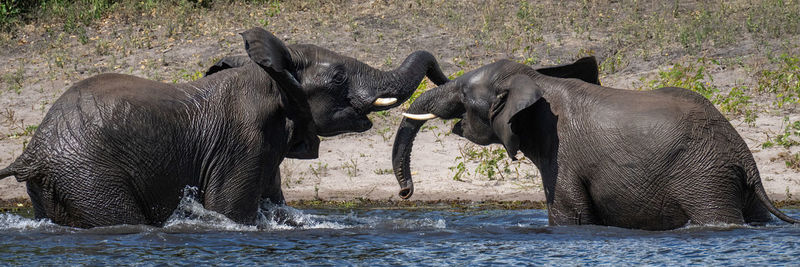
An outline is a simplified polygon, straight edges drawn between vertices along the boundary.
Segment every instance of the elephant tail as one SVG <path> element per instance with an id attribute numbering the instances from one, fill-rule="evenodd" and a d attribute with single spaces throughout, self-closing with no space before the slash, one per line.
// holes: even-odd
<path id="1" fill-rule="evenodd" d="M 770 213 L 771 213 L 780 219 L 784 221 L 789 223 L 796 224 L 800 223 L 800 220 L 791 217 L 787 215 L 774 206 L 770 199 L 768 197 L 762 183 L 758 182 L 753 185 L 753 188 L 756 194 L 763 204 L 766 206 Z"/>

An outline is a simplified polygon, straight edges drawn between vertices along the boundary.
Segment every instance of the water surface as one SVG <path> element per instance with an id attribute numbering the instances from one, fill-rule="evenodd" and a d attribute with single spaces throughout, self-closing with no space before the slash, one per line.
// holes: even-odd
<path id="1" fill-rule="evenodd" d="M 215 213 L 204 210 L 195 203 L 183 206 L 162 228 L 143 226 L 121 226 L 81 229 L 59 226 L 46 221 L 38 221 L 11 214 L 0 214 L 0 265 L 66 265 L 85 264 L 89 265 L 130 264 L 144 265 L 249 264 L 272 265 L 280 264 L 387 265 L 423 264 L 428 265 L 489 265 L 528 264 L 543 265 L 647 264 L 754 265 L 772 264 L 785 265 L 800 264 L 800 227 L 779 222 L 759 227 L 731 225 L 709 226 L 692 226 L 670 231 L 655 232 L 599 226 L 548 227 L 545 210 L 483 210 L 471 211 L 372 209 L 366 210 L 303 210 L 270 208 L 272 212 L 265 212 L 258 226 L 238 225 Z M 291 226 L 277 222 L 272 218 L 276 209 L 283 212 L 304 226 Z M 800 217 L 800 210 L 784 210 L 794 217 Z"/>

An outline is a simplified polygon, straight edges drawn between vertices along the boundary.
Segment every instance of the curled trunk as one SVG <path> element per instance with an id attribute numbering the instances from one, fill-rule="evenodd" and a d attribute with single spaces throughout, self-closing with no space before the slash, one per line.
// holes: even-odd
<path id="1" fill-rule="evenodd" d="M 389 109 L 398 106 L 410 98 L 422 80 L 426 76 L 437 85 L 446 84 L 449 80 L 442 71 L 435 57 L 430 53 L 426 51 L 415 51 L 407 57 L 401 65 L 393 71 L 383 72 L 380 87 L 376 95 L 380 98 L 397 98 L 396 102 L 389 105 L 374 107 L 374 111 Z"/>
<path id="2" fill-rule="evenodd" d="M 393 171 L 398 181 L 400 187 L 399 196 L 404 199 L 408 199 L 414 193 L 414 186 L 410 171 L 410 156 L 413 145 L 413 141 L 422 126 L 425 122 L 424 120 L 415 120 L 404 118 L 396 134 L 396 138 L 392 150 L 392 157 Z"/>

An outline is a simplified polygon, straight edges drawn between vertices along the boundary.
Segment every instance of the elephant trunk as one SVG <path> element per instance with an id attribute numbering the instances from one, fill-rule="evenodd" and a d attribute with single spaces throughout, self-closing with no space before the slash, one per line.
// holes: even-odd
<path id="1" fill-rule="evenodd" d="M 458 88 L 453 81 L 443 86 L 438 87 L 422 94 L 417 100 L 413 102 L 407 111 L 395 136 L 396 136 L 392 152 L 392 159 L 393 171 L 398 181 L 400 188 L 399 196 L 404 199 L 410 198 L 414 192 L 414 188 L 410 170 L 410 157 L 415 137 L 421 128 L 427 120 L 437 117 L 441 117 L 447 119 L 458 117 L 464 113 L 464 108 L 462 103 L 460 103 L 460 96 Z"/>
<path id="2" fill-rule="evenodd" d="M 414 186 L 410 171 L 410 157 L 413 145 L 413 142 L 419 130 L 425 122 L 424 120 L 416 120 L 404 118 L 397 132 L 392 152 L 392 159 L 393 171 L 399 184 L 400 188 L 399 196 L 404 199 L 407 199 L 411 197 L 414 191 Z"/>
<path id="3" fill-rule="evenodd" d="M 386 110 L 398 106 L 410 98 L 422 80 L 426 76 L 437 85 L 441 85 L 450 81 L 442 71 L 435 57 L 430 53 L 426 51 L 415 51 L 407 57 L 399 67 L 391 71 L 383 72 L 380 81 L 380 85 L 377 94 L 378 98 L 393 98 L 397 100 L 385 105 L 375 106 L 373 111 Z"/>

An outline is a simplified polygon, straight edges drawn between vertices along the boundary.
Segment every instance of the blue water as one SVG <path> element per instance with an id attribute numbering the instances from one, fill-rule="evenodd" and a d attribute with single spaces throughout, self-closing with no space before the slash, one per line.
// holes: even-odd
<path id="1" fill-rule="evenodd" d="M 627 264 L 682 265 L 800 265 L 800 227 L 779 222 L 759 227 L 731 225 L 709 226 L 691 226 L 671 231 L 655 232 L 599 226 L 549 227 L 545 210 L 485 210 L 475 211 L 374 209 L 370 210 L 309 210 L 283 209 L 304 226 L 295 227 L 276 223 L 266 211 L 259 226 L 238 225 L 195 204 L 180 216 L 173 216 L 165 227 L 125 226 L 79 229 L 60 226 L 44 221 L 37 221 L 10 214 L 0 214 L 0 265 L 199 265 L 318 265 L 566 265 Z M 795 217 L 800 217 L 800 210 L 784 210 Z"/>

